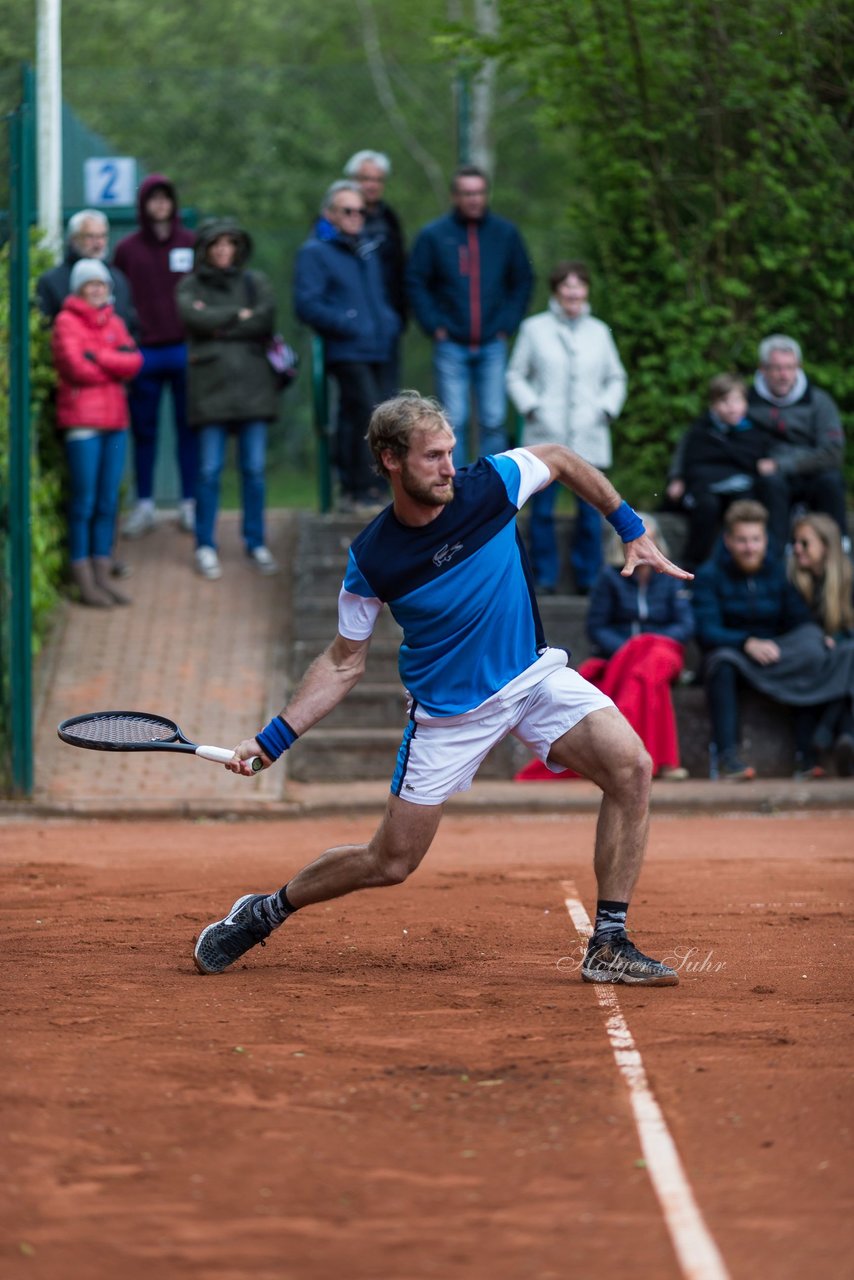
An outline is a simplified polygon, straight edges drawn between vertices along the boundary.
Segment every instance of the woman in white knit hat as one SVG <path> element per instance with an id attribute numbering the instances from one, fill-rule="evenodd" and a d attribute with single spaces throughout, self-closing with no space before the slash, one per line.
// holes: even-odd
<path id="1" fill-rule="evenodd" d="M 125 383 L 136 375 L 143 360 L 123 321 L 114 312 L 111 293 L 112 283 L 107 267 L 97 259 L 80 259 L 72 268 L 69 293 L 57 318 L 53 332 L 53 353 L 58 376 L 57 424 L 63 434 L 70 474 L 69 543 L 72 578 L 85 605 L 101 607 L 131 603 L 113 584 L 110 573 L 120 483 L 124 467 L 129 416 Z"/>

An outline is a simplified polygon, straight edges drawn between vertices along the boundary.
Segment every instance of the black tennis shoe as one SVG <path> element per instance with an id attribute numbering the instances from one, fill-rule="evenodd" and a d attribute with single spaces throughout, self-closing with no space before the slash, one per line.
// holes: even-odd
<path id="1" fill-rule="evenodd" d="M 258 943 L 263 946 L 274 927 L 267 919 L 263 911 L 257 909 L 268 895 L 262 894 L 247 894 L 238 899 L 224 918 L 205 927 L 198 936 L 194 950 L 194 964 L 201 974 L 213 974 L 222 972 Z"/>
<path id="2" fill-rule="evenodd" d="M 679 981 L 676 971 L 663 963 L 649 958 L 637 949 L 624 932 L 613 933 L 598 941 L 594 936 L 590 940 L 581 971 L 584 982 L 660 986 L 677 985 Z"/>

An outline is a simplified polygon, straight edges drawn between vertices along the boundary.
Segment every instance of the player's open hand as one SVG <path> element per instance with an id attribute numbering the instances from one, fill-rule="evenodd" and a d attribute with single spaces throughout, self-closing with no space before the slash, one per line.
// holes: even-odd
<path id="1" fill-rule="evenodd" d="M 694 575 L 678 566 L 664 556 L 648 533 L 644 533 L 642 536 L 624 545 L 625 565 L 621 571 L 622 576 L 630 577 L 637 567 L 648 564 L 654 571 L 688 581 L 693 580 Z"/>
<path id="2" fill-rule="evenodd" d="M 260 770 L 254 770 L 249 762 L 256 757 L 260 758 L 264 769 L 270 767 L 271 761 L 261 748 L 256 738 L 252 738 L 242 741 L 234 750 L 234 758 L 225 764 L 225 768 L 232 772 L 250 777 Z"/>

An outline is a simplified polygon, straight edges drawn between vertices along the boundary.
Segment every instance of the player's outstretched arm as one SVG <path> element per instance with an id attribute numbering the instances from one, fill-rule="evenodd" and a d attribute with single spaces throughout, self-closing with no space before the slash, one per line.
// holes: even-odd
<path id="1" fill-rule="evenodd" d="M 293 696 L 280 714 L 255 737 L 244 740 L 235 749 L 235 758 L 225 765 L 228 770 L 252 777 L 252 768 L 244 762 L 260 754 L 266 768 L 311 727 L 336 707 L 355 685 L 364 673 L 370 640 L 355 641 L 338 634 L 333 642 L 311 663 Z"/>
<path id="2" fill-rule="evenodd" d="M 598 510 L 611 523 L 623 540 L 626 562 L 622 572 L 623 576 L 630 576 L 638 565 L 649 564 L 655 571 L 686 580 L 691 580 L 693 575 L 672 562 L 663 555 L 645 530 L 642 523 L 604 474 L 564 446 L 555 444 L 529 447 L 528 451 L 542 460 L 549 468 L 552 479 L 561 483 Z"/>

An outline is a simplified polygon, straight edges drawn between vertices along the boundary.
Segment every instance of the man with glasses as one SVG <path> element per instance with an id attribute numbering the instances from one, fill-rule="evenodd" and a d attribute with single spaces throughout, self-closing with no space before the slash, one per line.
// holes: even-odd
<path id="1" fill-rule="evenodd" d="M 407 273 L 409 299 L 419 323 L 434 343 L 433 368 L 437 396 L 446 409 L 456 437 L 454 464 L 459 467 L 469 462 L 470 450 L 467 434 L 471 395 L 475 398 L 479 432 L 478 455 L 498 454 L 507 447 L 505 373 L 508 340 L 524 318 L 533 285 L 533 275 L 525 245 L 515 225 L 489 210 L 489 182 L 483 171 L 473 165 L 458 168 L 451 182 L 452 210 L 423 228 L 414 242 Z"/>
<path id="2" fill-rule="evenodd" d="M 387 385 L 389 366 L 402 322 L 388 300 L 376 244 L 364 236 L 366 204 L 359 182 L 342 180 L 333 183 L 325 194 L 313 234 L 299 250 L 295 268 L 295 307 L 298 318 L 313 328 L 324 341 L 327 372 L 336 380 L 339 392 L 336 458 L 340 487 L 338 507 L 343 511 L 367 514 L 385 495 L 384 487 L 374 471 L 365 437 L 373 408 L 397 389 Z"/>
<path id="3" fill-rule="evenodd" d="M 383 271 L 387 295 L 391 304 L 400 317 L 402 328 L 406 327 L 407 317 L 406 284 L 406 253 L 404 232 L 400 217 L 384 198 L 385 186 L 391 171 L 391 162 L 386 154 L 371 150 L 360 150 L 347 161 L 343 175 L 358 182 L 366 205 L 364 233 L 367 239 L 375 242 Z M 396 392 L 400 384 L 400 366 L 398 352 L 395 348 L 388 374 L 389 384 Z"/>
<path id="4" fill-rule="evenodd" d="M 124 322 L 130 333 L 135 336 L 137 329 L 137 317 L 133 304 L 129 282 L 122 271 L 105 263 L 109 247 L 109 225 L 106 216 L 98 210 L 84 209 L 71 216 L 67 224 L 66 245 L 63 261 L 42 274 L 37 281 L 36 292 L 39 309 L 52 325 L 70 291 L 70 277 L 73 266 L 82 258 L 99 260 L 104 263 L 111 276 L 114 310 Z"/>

